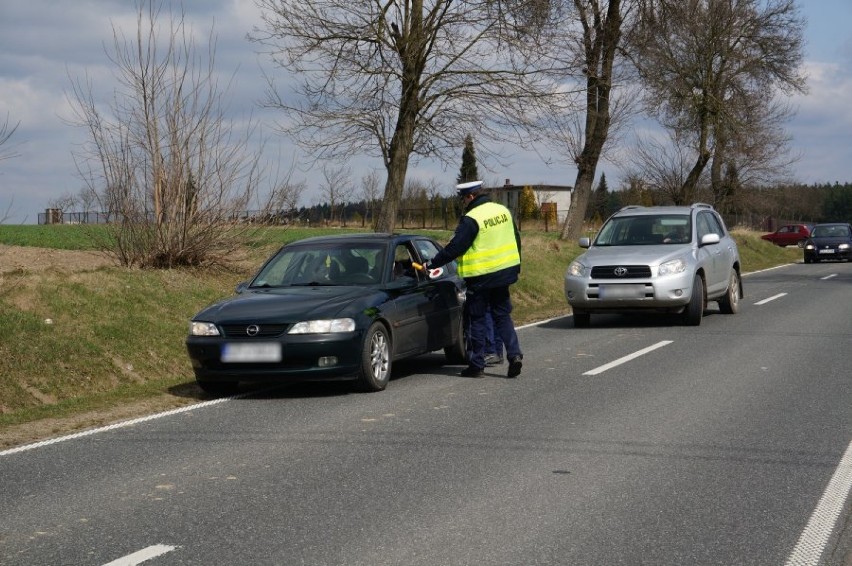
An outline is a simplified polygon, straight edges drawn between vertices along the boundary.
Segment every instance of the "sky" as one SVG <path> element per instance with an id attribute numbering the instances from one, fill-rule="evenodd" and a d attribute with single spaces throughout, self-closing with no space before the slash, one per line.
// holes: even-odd
<path id="1" fill-rule="evenodd" d="M 85 185 L 77 172 L 74 154 L 87 138 L 84 130 L 74 125 L 70 94 L 73 80 L 89 78 L 96 96 L 111 96 L 116 83 L 105 49 L 112 41 L 113 27 L 132 35 L 136 29 L 134 3 L 130 0 L 0 0 L 0 126 L 7 118 L 10 126 L 19 125 L 12 138 L 0 150 L 0 185 L 0 221 L 9 224 L 36 224 L 40 213 L 62 197 L 79 193 Z M 807 77 L 808 93 L 788 99 L 798 113 L 786 126 L 792 139 L 791 153 L 799 157 L 793 168 L 795 179 L 803 183 L 852 182 L 852 25 L 852 0 L 798 0 L 802 15 L 807 19 L 804 73 Z M 246 36 L 261 23 L 260 12 L 252 0 L 183 0 L 187 23 L 203 37 L 212 27 L 216 35 L 216 69 L 224 78 L 233 75 L 232 85 L 227 91 L 229 115 L 237 122 L 252 118 L 268 136 L 265 156 L 285 169 L 296 163 L 291 181 L 304 181 L 308 187 L 299 205 L 310 205 L 323 201 L 318 187 L 322 179 L 320 165 L 308 169 L 306 156 L 287 138 L 277 133 L 272 125 L 282 116 L 259 105 L 266 88 L 263 72 L 280 73 Z M 487 183 L 495 183 L 572 185 L 577 171 L 557 158 L 544 161 L 538 154 L 512 150 L 502 164 L 478 162 L 480 174 Z M 438 182 L 451 195 L 461 160 L 461 146 L 458 164 L 447 166 L 427 161 L 409 166 L 409 178 Z M 346 163 L 354 184 L 373 169 L 384 173 L 380 160 L 366 156 Z M 618 188 L 622 174 L 618 166 L 604 162 L 598 171 L 606 173 L 608 187 Z M 547 147 L 538 151 L 548 158 Z"/>

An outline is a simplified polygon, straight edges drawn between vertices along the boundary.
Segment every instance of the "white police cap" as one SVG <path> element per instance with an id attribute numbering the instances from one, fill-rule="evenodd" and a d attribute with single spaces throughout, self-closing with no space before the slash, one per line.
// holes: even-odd
<path id="1" fill-rule="evenodd" d="M 456 187 L 458 196 L 465 196 L 470 193 L 481 189 L 483 185 L 483 181 L 473 181 L 469 182 L 463 183 L 456 185 Z"/>

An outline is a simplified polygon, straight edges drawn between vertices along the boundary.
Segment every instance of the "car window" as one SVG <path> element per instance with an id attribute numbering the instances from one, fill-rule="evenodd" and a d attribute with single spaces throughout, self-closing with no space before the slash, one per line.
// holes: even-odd
<path id="1" fill-rule="evenodd" d="M 251 287 L 274 287 L 296 285 L 359 285 L 377 283 L 384 267 L 384 247 L 378 244 L 364 245 L 341 244 L 332 246 L 325 245 L 317 247 L 299 246 L 283 249 L 264 266 L 252 282 Z"/>
<path id="2" fill-rule="evenodd" d="M 419 280 L 419 272 L 413 267 L 413 263 L 418 259 L 412 247 L 408 244 L 399 244 L 395 247 L 392 271 L 392 279 L 398 279 L 404 277 L 411 277 Z"/>
<path id="3" fill-rule="evenodd" d="M 595 246 L 625 246 L 687 243 L 691 240 L 690 216 L 682 214 L 671 214 L 647 215 L 621 216 L 611 218 L 602 228 L 595 240 Z"/>
<path id="4" fill-rule="evenodd" d="M 698 214 L 696 221 L 697 225 L 698 235 L 699 242 L 706 234 L 717 234 L 721 237 L 723 234 L 721 227 L 715 217 L 711 213 L 703 212 Z"/>

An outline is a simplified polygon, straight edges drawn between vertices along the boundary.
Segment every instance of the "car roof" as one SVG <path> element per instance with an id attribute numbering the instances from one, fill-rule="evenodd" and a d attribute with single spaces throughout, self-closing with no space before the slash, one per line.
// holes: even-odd
<path id="1" fill-rule="evenodd" d="M 842 226 L 846 227 L 851 225 L 849 223 L 841 222 L 835 222 L 831 223 L 819 223 L 814 225 L 814 227 L 820 226 L 818 227 L 837 226 Z"/>
<path id="2" fill-rule="evenodd" d="M 367 243 L 371 242 L 378 243 L 386 243 L 398 241 L 405 241 L 416 238 L 430 239 L 428 237 L 414 234 L 390 233 L 347 233 L 345 234 L 338 234 L 309 237 L 291 242 L 287 245 L 303 245 L 318 244 L 349 243 L 354 242 Z"/>

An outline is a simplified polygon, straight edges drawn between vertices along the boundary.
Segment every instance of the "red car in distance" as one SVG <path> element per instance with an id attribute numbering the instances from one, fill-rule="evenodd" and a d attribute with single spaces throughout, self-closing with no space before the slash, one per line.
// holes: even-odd
<path id="1" fill-rule="evenodd" d="M 789 224 L 779 228 L 774 232 L 763 235 L 761 238 L 781 247 L 785 247 L 791 245 L 797 245 L 801 248 L 805 241 L 810 235 L 811 229 L 811 225 L 805 224 Z"/>

